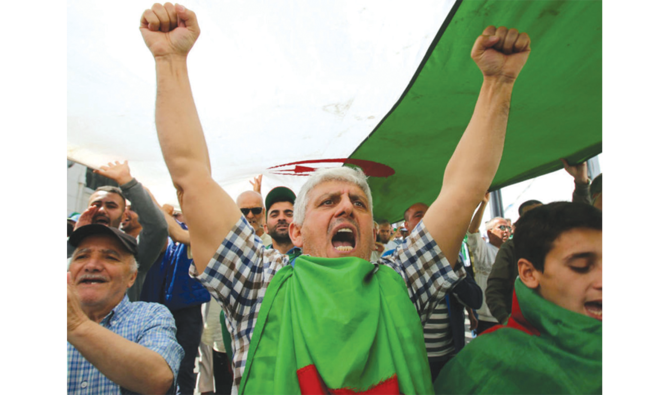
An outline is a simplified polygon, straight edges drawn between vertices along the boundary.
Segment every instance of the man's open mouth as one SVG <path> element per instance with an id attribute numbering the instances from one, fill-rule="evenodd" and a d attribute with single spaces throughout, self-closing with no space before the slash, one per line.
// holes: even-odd
<path id="1" fill-rule="evenodd" d="M 586 302 L 584 305 L 587 315 L 588 315 L 599 320 L 602 320 L 602 301 L 593 301 L 589 302 Z"/>
<path id="2" fill-rule="evenodd" d="M 356 238 L 355 229 L 345 226 L 338 229 L 332 239 L 332 244 L 335 249 L 339 252 L 347 253 L 353 251 L 356 245 Z"/>
<path id="3" fill-rule="evenodd" d="M 93 219 L 93 223 L 97 224 L 101 224 L 109 226 L 110 220 L 106 217 L 98 216 L 100 217 L 96 217 Z"/>
<path id="4" fill-rule="evenodd" d="M 107 282 L 107 280 L 105 277 L 92 275 L 84 275 L 79 279 L 78 284 L 83 284 L 87 285 L 96 284 L 101 284 Z"/>

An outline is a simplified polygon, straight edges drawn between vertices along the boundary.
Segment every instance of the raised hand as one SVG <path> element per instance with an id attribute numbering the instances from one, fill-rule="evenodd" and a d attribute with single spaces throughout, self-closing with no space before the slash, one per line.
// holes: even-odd
<path id="1" fill-rule="evenodd" d="M 193 46 L 200 33 L 200 29 L 198 25 L 195 13 L 178 4 L 174 5 L 168 2 L 163 5 L 156 3 L 142 14 L 140 28 L 145 43 L 155 58 L 174 55 L 186 57 L 188 53 Z"/>
<path id="2" fill-rule="evenodd" d="M 98 210 L 98 206 L 90 206 L 81 214 L 76 224 L 75 225 L 74 230 L 78 229 L 80 227 L 91 224 L 95 215 L 96 214 Z"/>
<path id="3" fill-rule="evenodd" d="M 93 170 L 94 173 L 102 175 L 115 181 L 120 185 L 126 184 L 132 180 L 127 160 L 122 163 L 118 161 L 113 162 L 109 162 L 107 166 L 101 166 L 99 170 Z"/>
<path id="4" fill-rule="evenodd" d="M 576 183 L 581 184 L 587 184 L 588 182 L 587 162 L 585 161 L 579 164 L 573 165 L 569 165 L 567 161 L 563 158 L 561 158 L 565 170 L 574 178 Z"/>
<path id="5" fill-rule="evenodd" d="M 515 81 L 518 75 L 525 64 L 530 53 L 530 39 L 527 33 L 519 33 L 517 29 L 508 29 L 503 26 L 497 28 L 494 26 L 488 26 L 476 40 L 470 55 L 483 73 L 485 78 L 490 77 L 499 78 L 511 82 Z"/>
<path id="6" fill-rule="evenodd" d="M 75 291 L 73 281 L 71 277 L 71 274 L 68 270 L 67 275 L 67 333 L 69 334 L 72 332 L 84 322 L 88 321 L 88 318 L 81 308 L 79 300 Z"/>
<path id="7" fill-rule="evenodd" d="M 161 208 L 161 210 L 171 216 L 174 214 L 174 208 L 173 206 L 168 204 L 164 204 Z"/>
<path id="8" fill-rule="evenodd" d="M 261 193 L 261 186 L 262 178 L 262 174 L 249 181 L 252 186 L 254 191 L 258 193 Z"/>

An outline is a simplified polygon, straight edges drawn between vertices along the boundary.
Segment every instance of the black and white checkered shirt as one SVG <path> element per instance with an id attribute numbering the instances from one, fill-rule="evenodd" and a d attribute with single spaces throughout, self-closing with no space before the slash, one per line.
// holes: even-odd
<path id="1" fill-rule="evenodd" d="M 226 325 L 232 339 L 234 381 L 233 394 L 237 394 L 246 363 L 248 350 L 253 332 L 265 293 L 276 272 L 289 263 L 288 257 L 273 249 L 266 249 L 242 215 L 235 226 L 223 241 L 202 274 L 196 277 L 207 287 L 213 297 L 222 307 L 226 317 Z M 380 259 L 378 263 L 388 266 L 400 274 L 407 285 L 410 300 L 415 305 L 423 323 L 425 323 L 437 300 L 437 290 L 442 287 L 451 288 L 465 276 L 465 272 L 462 268 L 455 272 L 421 221 L 406 239 L 396 249 L 393 254 Z M 191 265 L 191 273 L 196 274 L 194 265 Z"/>

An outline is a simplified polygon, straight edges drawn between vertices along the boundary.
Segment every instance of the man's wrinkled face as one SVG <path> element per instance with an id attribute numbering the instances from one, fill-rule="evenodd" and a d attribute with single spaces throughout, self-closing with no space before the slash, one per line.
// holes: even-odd
<path id="1" fill-rule="evenodd" d="M 554 241 L 553 246 L 545 258 L 544 273 L 537 272 L 539 284 L 538 291 L 543 298 L 565 309 L 602 320 L 602 232 L 598 230 L 580 228 L 567 231 L 562 234 Z"/>
<path id="2" fill-rule="evenodd" d="M 111 235 L 98 234 L 86 237 L 78 246 L 72 256 L 69 271 L 84 310 L 89 309 L 102 310 L 116 306 L 123 298 L 127 289 L 134 283 L 137 272 L 131 271 L 132 255 L 126 251 L 120 242 Z"/>
<path id="3" fill-rule="evenodd" d="M 246 219 L 256 232 L 263 229 L 263 217 L 265 214 L 265 210 L 264 210 L 261 196 L 257 194 L 245 193 L 238 197 L 237 204 L 240 209 L 249 209 L 246 214 L 244 214 Z M 253 209 L 257 210 L 257 214 L 254 214 Z"/>
<path id="4" fill-rule="evenodd" d="M 89 198 L 89 207 L 94 206 L 98 208 L 97 212 L 94 215 L 92 222 L 94 224 L 101 224 L 112 227 L 118 228 L 124 214 L 125 204 L 122 197 L 116 193 L 103 191 L 97 191 Z"/>
<path id="5" fill-rule="evenodd" d="M 267 232 L 273 240 L 282 243 L 290 242 L 289 230 L 289 226 L 293 221 L 293 204 L 289 202 L 275 202 L 268 210 L 267 221 Z"/>
<path id="6" fill-rule="evenodd" d="M 292 223 L 290 227 L 291 238 L 294 245 L 302 248 L 304 253 L 316 257 L 327 257 L 331 258 L 353 256 L 369 260 L 375 242 L 376 234 L 373 228 L 373 220 L 369 202 L 363 190 L 355 184 L 342 181 L 327 181 L 316 186 L 308 194 L 304 220 L 302 226 Z"/>
<path id="7" fill-rule="evenodd" d="M 411 232 L 421 220 L 424 216 L 427 210 L 428 210 L 428 206 L 422 203 L 418 203 L 411 206 L 410 207 L 407 212 L 407 218 L 405 221 L 405 227 L 407 230 L 407 234 L 411 233 Z M 405 237 L 405 235 L 402 236 Z"/>
<path id="8" fill-rule="evenodd" d="M 492 229 L 487 231 L 491 244 L 500 246 L 499 245 L 507 241 L 511 233 L 511 228 L 506 220 L 502 219 L 496 220 Z"/>
<path id="9" fill-rule="evenodd" d="M 390 224 L 384 224 L 379 226 L 379 231 L 380 239 L 381 243 L 385 244 L 389 242 L 391 239 L 393 232 L 392 233 L 392 228 Z"/>

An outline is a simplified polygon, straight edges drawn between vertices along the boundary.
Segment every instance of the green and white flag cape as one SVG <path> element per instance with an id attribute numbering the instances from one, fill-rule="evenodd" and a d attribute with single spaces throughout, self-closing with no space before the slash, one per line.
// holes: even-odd
<path id="1" fill-rule="evenodd" d="M 382 394 L 431 394 L 433 390 L 419 315 L 408 297 L 407 287 L 400 275 L 387 266 L 379 266 L 355 257 L 330 259 L 301 256 L 296 258 L 294 266 L 288 265 L 278 271 L 267 289 L 251 341 L 247 362 L 240 386 L 240 393 L 255 394 L 351 394 L 355 393 Z"/>
<path id="2" fill-rule="evenodd" d="M 532 53 L 515 86 L 502 162 L 492 185 L 493 189 L 561 169 L 561 156 L 575 163 L 600 153 L 602 142 L 602 1 L 528 0 L 401 0 L 373 1 L 345 0 L 332 2 L 259 0 L 251 2 L 192 0 L 183 4 L 197 13 L 202 35 L 189 55 L 189 71 L 193 93 L 208 144 L 213 178 L 233 197 L 250 188 L 248 180 L 262 173 L 264 194 L 280 184 L 298 191 L 314 168 L 347 165 L 361 166 L 370 176 L 376 218 L 399 220 L 407 206 L 417 201 L 431 202 L 437 196 L 445 167 L 472 114 L 482 80 L 481 74 L 469 55 L 475 39 L 489 25 L 514 27 L 531 35 Z M 67 0 L 68 45 L 67 158 L 95 168 L 114 160 L 129 160 L 133 175 L 152 191 L 161 203 L 178 203 L 156 137 L 154 111 L 156 86 L 154 63 L 138 32 L 140 15 L 153 2 L 118 0 L 112 8 L 102 1 Z"/>
<path id="3" fill-rule="evenodd" d="M 435 383 L 435 392 L 441 394 L 602 394 L 602 321 L 564 309 L 546 300 L 527 287 L 517 278 L 515 285 L 512 313 L 507 325 L 494 327 L 473 340 L 453 359 L 444 367 Z"/>

